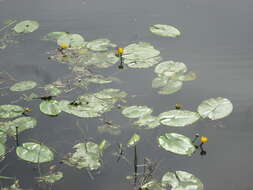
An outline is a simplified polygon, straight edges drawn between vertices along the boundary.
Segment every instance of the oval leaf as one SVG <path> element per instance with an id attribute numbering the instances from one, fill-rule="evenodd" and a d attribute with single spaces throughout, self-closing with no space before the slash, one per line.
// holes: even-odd
<path id="1" fill-rule="evenodd" d="M 58 101 L 56 100 L 44 100 L 46 101 L 42 101 L 40 104 L 40 111 L 45 114 L 48 115 L 55 116 L 61 113 L 61 108 Z"/>
<path id="2" fill-rule="evenodd" d="M 24 143 L 16 148 L 16 152 L 19 158 L 20 158 L 23 160 L 34 163 L 40 163 L 49 162 L 53 160 L 54 158 L 53 152 L 46 146 L 41 144 L 39 144 L 32 142 L 26 142 L 28 143 Z"/>
<path id="3" fill-rule="evenodd" d="M 129 106 L 131 107 L 127 107 L 122 110 L 122 114 L 126 117 L 131 118 L 137 118 L 141 117 L 145 115 L 151 114 L 152 113 L 152 109 L 151 109 L 146 106 Z"/>
<path id="4" fill-rule="evenodd" d="M 37 85 L 37 83 L 33 81 L 23 81 L 16 83 L 10 87 L 10 90 L 13 91 L 24 91 L 32 89 Z"/>
<path id="5" fill-rule="evenodd" d="M 159 24 L 155 24 L 157 25 L 154 25 L 149 28 L 150 32 L 152 32 L 154 34 L 161 36 L 168 37 L 172 37 L 174 38 L 181 35 L 180 31 L 176 28 L 170 25 Z"/>
<path id="6" fill-rule="evenodd" d="M 128 141 L 128 147 L 133 146 L 135 146 L 140 139 L 140 136 L 137 134 L 133 134 L 132 136 Z"/>
<path id="7" fill-rule="evenodd" d="M 12 118 L 22 115 L 24 112 L 25 111 L 23 107 L 16 105 L 0 105 L 0 118 Z"/>
<path id="8" fill-rule="evenodd" d="M 39 28 L 39 23 L 36 21 L 30 20 L 26 20 L 21 22 L 20 22 L 14 27 L 14 31 L 18 33 L 28 33 L 33 32 Z"/>
<path id="9" fill-rule="evenodd" d="M 189 138 L 183 135 L 175 133 L 165 133 L 165 134 L 159 137 L 158 138 L 159 145 L 164 149 L 171 152 L 182 155 L 191 155 L 195 150 L 195 146 L 194 146 Z"/>

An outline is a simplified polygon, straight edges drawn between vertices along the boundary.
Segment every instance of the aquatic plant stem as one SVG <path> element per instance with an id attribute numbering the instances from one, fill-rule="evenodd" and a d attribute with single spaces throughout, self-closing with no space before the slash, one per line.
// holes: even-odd
<path id="1" fill-rule="evenodd" d="M 137 151 L 137 145 L 135 145 L 134 148 L 134 185 L 136 185 L 137 181 L 137 174 L 138 168 L 137 163 L 138 165 Z"/>
<path id="2" fill-rule="evenodd" d="M 18 148 L 19 144 L 19 138 L 18 131 L 18 127 L 16 125 L 16 145 Z"/>

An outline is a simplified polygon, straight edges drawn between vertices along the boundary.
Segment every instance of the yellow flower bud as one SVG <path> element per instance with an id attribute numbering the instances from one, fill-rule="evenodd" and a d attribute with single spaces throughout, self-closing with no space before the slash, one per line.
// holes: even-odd
<path id="1" fill-rule="evenodd" d="M 204 136 L 201 136 L 201 140 L 200 138 L 201 143 L 205 143 L 208 142 L 208 138 Z"/>
<path id="2" fill-rule="evenodd" d="M 124 49 L 122 48 L 118 48 L 117 51 L 118 54 L 122 55 L 124 51 Z"/>
<path id="3" fill-rule="evenodd" d="M 67 44 L 62 44 L 61 43 L 60 48 L 65 49 L 69 48 L 69 45 Z"/>

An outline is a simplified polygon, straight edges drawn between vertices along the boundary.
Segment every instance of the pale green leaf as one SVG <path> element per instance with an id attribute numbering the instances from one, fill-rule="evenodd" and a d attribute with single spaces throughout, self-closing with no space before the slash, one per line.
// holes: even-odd
<path id="1" fill-rule="evenodd" d="M 156 25 L 150 26 L 149 30 L 154 34 L 165 37 L 173 37 L 173 38 L 177 37 L 181 35 L 180 31 L 176 28 L 170 25 L 158 24 L 154 24 Z"/>
<path id="2" fill-rule="evenodd" d="M 39 23 L 36 21 L 30 20 L 26 20 L 21 22 L 20 22 L 14 27 L 14 31 L 18 33 L 28 33 L 33 32 L 39 28 Z"/>
<path id="3" fill-rule="evenodd" d="M 43 100 L 40 104 L 40 111 L 45 114 L 48 115 L 55 116 L 61 113 L 61 111 L 62 111 L 58 101 L 56 100 Z"/>
<path id="4" fill-rule="evenodd" d="M 37 85 L 37 83 L 33 81 L 23 81 L 16 83 L 10 87 L 10 90 L 13 91 L 24 91 L 32 89 Z"/>
<path id="5" fill-rule="evenodd" d="M 139 140 L 140 142 L 140 136 L 137 134 L 133 134 L 131 138 L 128 140 L 128 145 L 127 143 L 128 147 L 135 146 L 138 142 Z"/>
<path id="6" fill-rule="evenodd" d="M 0 118 L 14 118 L 23 114 L 25 110 L 24 109 L 23 107 L 16 105 L 10 105 L 6 104 L 8 105 L 0 105 Z"/>
<path id="7" fill-rule="evenodd" d="M 63 173 L 61 172 L 54 172 L 56 173 L 51 173 L 51 174 L 39 177 L 36 178 L 38 182 L 41 182 L 51 184 L 55 183 L 57 181 L 61 180 L 63 177 Z"/>
<path id="8" fill-rule="evenodd" d="M 122 114 L 126 117 L 131 118 L 139 118 L 145 116 L 143 115 L 148 115 L 152 113 L 153 110 L 152 109 L 147 107 L 148 106 L 130 106 L 128 107 L 127 107 L 122 110 Z"/>

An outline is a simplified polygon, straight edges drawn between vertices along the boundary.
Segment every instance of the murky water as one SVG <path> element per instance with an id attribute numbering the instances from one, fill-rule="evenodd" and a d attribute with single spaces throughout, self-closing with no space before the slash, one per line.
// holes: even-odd
<path id="1" fill-rule="evenodd" d="M 166 172 L 180 170 L 188 171 L 201 179 L 205 186 L 205 190 L 246 190 L 253 189 L 252 181 L 253 169 L 252 163 L 253 129 L 253 89 L 251 85 L 253 66 L 253 39 L 251 35 L 253 31 L 253 23 L 252 16 L 253 0 L 181 0 L 138 0 L 134 1 L 112 0 L 70 0 L 0 0 L 0 22 L 9 19 L 23 20 L 28 19 L 37 20 L 41 23 L 39 30 L 24 37 L 19 44 L 11 46 L 0 52 L 0 62 L 1 70 L 5 70 L 20 80 L 33 80 L 43 85 L 54 81 L 58 78 L 69 73 L 67 66 L 55 63 L 47 59 L 47 52 L 55 47 L 54 43 L 42 41 L 39 39 L 49 32 L 62 30 L 82 34 L 88 40 L 99 38 L 108 38 L 119 45 L 124 46 L 133 42 L 143 41 L 152 43 L 161 53 L 163 60 L 176 60 L 184 62 L 190 70 L 195 71 L 198 77 L 195 81 L 185 83 L 182 89 L 177 93 L 167 96 L 158 95 L 157 90 L 151 88 L 151 83 L 155 75 L 152 69 L 126 69 L 118 72 L 117 68 L 106 70 L 106 74 L 119 72 L 115 76 L 119 77 L 122 81 L 103 86 L 91 86 L 88 90 L 93 92 L 106 86 L 123 89 L 137 98 L 128 98 L 128 105 L 146 105 L 154 109 L 154 115 L 173 108 L 174 104 L 178 103 L 183 104 L 185 109 L 195 110 L 201 101 L 211 97 L 227 97 L 233 102 L 234 110 L 230 117 L 217 121 L 203 120 L 191 126 L 183 128 L 176 128 L 160 127 L 154 130 L 139 131 L 142 137 L 142 142 L 137 146 L 140 160 L 147 157 L 160 163 L 159 167 L 154 177 L 158 179 Z M 116 146 L 112 146 L 105 154 L 103 159 L 104 164 L 99 173 L 94 173 L 95 180 L 91 180 L 85 171 L 81 171 L 58 163 L 65 154 L 72 151 L 72 146 L 82 140 L 84 136 L 76 126 L 76 121 L 79 121 L 87 136 L 98 142 L 105 138 L 112 143 L 125 142 L 136 129 L 132 128 L 129 120 L 125 118 L 116 110 L 105 114 L 105 118 L 121 125 L 124 133 L 118 137 L 97 134 L 96 127 L 101 123 L 95 119 L 81 119 L 62 113 L 56 118 L 47 117 L 39 112 L 38 107 L 39 100 L 27 103 L 34 109 L 32 116 L 38 119 L 38 124 L 36 128 L 22 133 L 21 138 L 22 142 L 34 139 L 42 142 L 56 150 L 56 157 L 53 163 L 41 165 L 42 172 L 46 173 L 50 164 L 56 164 L 64 174 L 64 179 L 52 186 L 54 190 L 81 189 L 107 190 L 116 189 L 130 189 L 134 187 L 124 178 L 133 173 L 133 167 L 124 162 L 116 163 L 116 159 L 111 153 L 116 151 Z M 196 154 L 191 157 L 179 156 L 164 151 L 157 146 L 156 137 L 166 131 L 177 132 L 192 137 L 196 132 L 208 136 L 210 140 L 207 145 L 207 154 L 204 158 Z M 15 176 L 20 180 L 23 187 L 37 189 L 50 189 L 36 183 L 34 177 L 39 175 L 33 165 L 18 159 L 13 151 L 4 161 L 0 162 L 0 168 L 8 166 L 0 175 L 7 176 Z M 153 35 L 148 30 L 148 26 L 157 23 L 174 25 L 182 31 L 182 36 L 177 39 L 167 39 Z M 17 99 L 18 95 L 0 97 L 0 104 L 5 104 Z M 132 161 L 133 151 L 128 150 L 128 158 Z M 28 106 L 23 101 L 18 104 Z M 9 145 L 15 144 L 9 139 Z M 2 184 L 9 184 L 5 180 Z"/>

